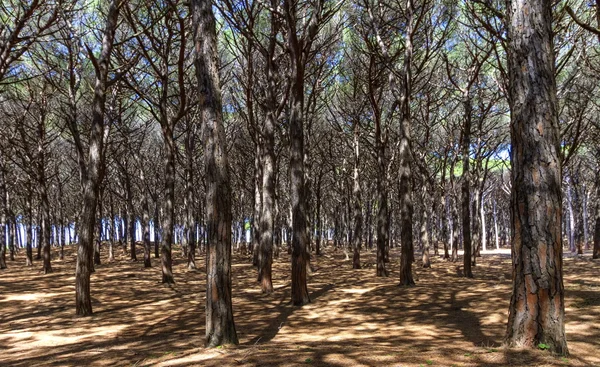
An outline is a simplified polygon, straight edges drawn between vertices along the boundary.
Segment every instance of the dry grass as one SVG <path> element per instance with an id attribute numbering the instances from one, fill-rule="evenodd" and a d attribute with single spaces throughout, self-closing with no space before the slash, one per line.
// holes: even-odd
<path id="1" fill-rule="evenodd" d="M 240 346 L 212 349 L 203 349 L 204 323 L 204 269 L 188 271 L 184 260 L 175 252 L 174 270 L 177 284 L 171 289 L 160 285 L 159 259 L 153 259 L 153 267 L 145 270 L 142 262 L 128 262 L 125 256 L 112 263 L 101 264 L 92 276 L 92 292 L 95 315 L 89 318 L 74 318 L 74 253 L 69 248 L 67 260 L 53 262 L 54 274 L 39 274 L 40 263 L 26 269 L 22 254 L 0 274 L 0 366 L 13 366 L 351 366 L 600 366 L 600 262 L 593 262 L 589 256 L 565 259 L 567 331 L 571 356 L 563 359 L 541 350 L 508 350 L 501 347 L 510 295 L 510 255 L 486 254 L 474 269 L 475 279 L 460 278 L 457 265 L 433 258 L 433 269 L 416 268 L 417 286 L 409 288 L 397 287 L 397 260 L 387 266 L 392 269 L 390 278 L 375 278 L 374 253 L 362 253 L 363 269 L 353 270 L 343 254 L 329 251 L 326 255 L 313 259 L 314 270 L 309 281 L 312 303 L 300 308 L 289 305 L 289 258 L 284 256 L 274 262 L 274 295 L 261 295 L 249 257 L 235 255 L 233 268 L 234 310 Z M 398 253 L 392 252 L 392 259 L 398 259 Z M 199 257 L 197 264 L 204 264 L 204 259 Z"/>

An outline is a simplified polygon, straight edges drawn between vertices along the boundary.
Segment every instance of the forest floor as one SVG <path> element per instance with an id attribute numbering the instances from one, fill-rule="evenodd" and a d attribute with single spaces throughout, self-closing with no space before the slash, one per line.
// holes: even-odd
<path id="1" fill-rule="evenodd" d="M 544 350 L 508 350 L 501 345 L 506 326 L 511 285 L 510 252 L 484 254 L 474 269 L 474 280 L 460 277 L 460 264 L 433 257 L 431 269 L 422 269 L 415 263 L 416 287 L 398 287 L 398 253 L 392 250 L 389 278 L 375 278 L 374 253 L 364 251 L 361 255 L 363 270 L 352 270 L 343 253 L 327 248 L 323 256 L 312 258 L 313 271 L 309 276 L 310 304 L 300 307 L 290 306 L 290 268 L 288 254 L 275 260 L 273 269 L 275 292 L 271 295 L 261 294 L 249 256 L 235 254 L 232 268 L 234 313 L 240 346 L 210 349 L 203 348 L 205 279 L 203 257 L 196 259 L 200 269 L 189 272 L 179 252 L 174 253 L 175 287 L 169 288 L 160 284 L 161 274 L 159 259 L 152 259 L 152 268 L 144 269 L 142 261 L 130 262 L 124 254 L 111 263 L 104 261 L 92 276 L 93 317 L 79 318 L 74 317 L 74 249 L 68 248 L 66 260 L 53 260 L 54 274 L 41 275 L 41 262 L 36 261 L 33 268 L 24 267 L 24 252 L 5 270 L 0 271 L 0 366 L 354 366 L 600 366 L 600 261 L 592 261 L 590 254 L 577 257 L 565 254 L 566 326 L 570 357 L 557 357 Z"/>

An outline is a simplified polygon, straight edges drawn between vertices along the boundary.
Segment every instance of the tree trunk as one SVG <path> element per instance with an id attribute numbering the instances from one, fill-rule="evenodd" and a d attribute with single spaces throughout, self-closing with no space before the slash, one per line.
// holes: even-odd
<path id="1" fill-rule="evenodd" d="M 354 203 L 353 204 L 354 227 L 353 230 L 353 269 L 361 269 L 360 258 L 360 253 L 362 242 L 362 230 L 363 222 L 361 202 L 362 201 L 361 194 L 361 190 L 359 174 L 360 158 L 359 150 L 360 126 L 357 120 L 353 122 L 354 137 L 354 160 L 353 183 L 353 190 L 352 194 Z"/>
<path id="2" fill-rule="evenodd" d="M 600 170 L 596 175 L 596 206 L 595 221 L 593 241 L 594 241 L 593 248 L 593 259 L 600 259 Z M 597 157 L 600 157 L 600 150 L 598 148 Z M 600 15 L 600 9 L 599 12 Z"/>
<path id="3" fill-rule="evenodd" d="M 103 199 L 103 189 L 100 187 L 99 192 L 97 207 L 97 212 L 98 210 L 96 229 L 97 233 L 97 237 L 94 243 L 93 259 L 94 265 L 101 265 L 100 250 L 102 238 L 102 217 L 103 207 L 102 203 Z"/>
<path id="4" fill-rule="evenodd" d="M 377 235 L 376 244 L 377 250 L 376 263 L 376 276 L 388 277 L 388 272 L 385 267 L 384 257 L 386 244 L 388 242 L 389 230 L 389 221 L 387 200 L 386 179 L 386 173 L 385 148 L 378 133 L 378 124 L 376 124 L 375 130 L 376 148 L 377 154 L 378 170 L 376 180 L 378 199 L 378 210 L 376 223 L 377 229 Z"/>
<path id="5" fill-rule="evenodd" d="M 80 238 L 77 253 L 76 278 L 76 315 L 81 316 L 87 316 L 92 314 L 92 308 L 90 290 L 90 278 L 92 263 L 91 253 L 93 249 L 93 235 L 95 223 L 96 209 L 102 172 L 102 162 L 104 126 L 104 117 L 108 71 L 109 61 L 118 20 L 119 8 L 118 0 L 114 0 L 110 3 L 106 21 L 106 25 L 102 41 L 101 55 L 97 60 L 97 68 L 92 113 L 92 123 L 89 141 L 88 163 L 85 171 L 81 176 L 83 180 L 83 212 L 81 218 Z"/>
<path id="6" fill-rule="evenodd" d="M 192 270 L 197 268 L 195 263 L 196 239 L 196 223 L 194 220 L 194 197 L 193 186 L 194 178 L 193 174 L 194 170 L 195 127 L 196 126 L 188 126 L 185 142 L 184 142 L 186 158 L 186 166 L 185 175 L 186 179 L 185 186 L 186 196 L 184 202 L 185 227 L 187 232 L 189 249 L 188 252 L 188 269 Z"/>
<path id="7" fill-rule="evenodd" d="M 113 200 L 113 195 L 109 193 L 109 229 L 110 233 L 109 250 L 108 261 L 110 262 L 114 261 L 114 250 L 115 242 L 117 235 L 117 227 L 115 224 L 115 216 Z"/>
<path id="8" fill-rule="evenodd" d="M 463 275 L 468 278 L 473 278 L 472 268 L 471 270 L 472 260 L 471 224 L 470 197 L 470 144 L 472 113 L 471 99 L 468 89 L 463 95 L 463 101 L 465 117 L 463 129 L 462 149 L 463 159 L 462 190 L 461 189 L 462 209 L 463 248 L 464 252 L 463 261 Z M 454 248 L 453 253 L 454 256 Z"/>
<path id="9" fill-rule="evenodd" d="M 154 235 L 154 256 L 155 258 L 159 258 L 159 242 L 160 232 L 159 228 L 160 224 L 159 215 L 159 204 L 157 199 L 154 204 L 154 215 L 153 219 Z"/>
<path id="10" fill-rule="evenodd" d="M 7 269 L 6 258 L 6 231 L 8 227 L 6 221 L 7 223 L 7 216 L 5 210 L 2 210 L 1 214 L 0 223 L 0 269 Z M 6 206 L 3 207 L 6 208 Z M 3 194 L 5 193 L 0 193 Z"/>
<path id="11" fill-rule="evenodd" d="M 509 41 L 508 60 L 510 81 L 509 100 L 511 109 L 512 173 L 512 224 L 513 290 L 510 303 L 506 342 L 510 346 L 535 348 L 544 343 L 553 353 L 568 355 L 564 324 L 564 292 L 562 275 L 561 200 L 561 178 L 560 143 L 553 48 L 552 3 L 544 0 L 532 0 L 527 2 L 512 1 L 508 10 L 508 29 Z"/>
<path id="12" fill-rule="evenodd" d="M 33 257 L 32 240 L 33 242 L 32 229 L 33 216 L 32 207 L 32 201 L 31 203 L 33 193 L 31 187 L 31 183 L 27 182 L 27 191 L 28 195 L 25 199 L 26 203 L 26 227 L 24 231 L 23 241 L 26 247 L 26 266 L 33 266 Z"/>
<path id="13" fill-rule="evenodd" d="M 176 149 L 174 140 L 172 123 L 168 121 L 164 111 L 161 117 L 161 126 L 165 147 L 164 151 L 165 177 L 165 187 L 164 207 L 162 229 L 161 254 L 162 284 L 175 284 L 172 269 L 172 246 L 174 242 L 174 212 L 175 190 L 175 159 Z"/>
<path id="14" fill-rule="evenodd" d="M 4 157 L 0 156 L 0 191 L 2 206 L 0 224 L 0 269 L 7 269 L 6 258 L 6 244 L 7 234 L 10 233 L 10 224 L 9 217 L 10 219 L 9 204 L 9 195 L 7 191 L 6 180 L 6 173 L 4 161 Z"/>
<path id="15" fill-rule="evenodd" d="M 407 0 L 407 18 L 405 42 L 405 51 L 402 78 L 402 89 L 399 95 L 399 102 L 402 118 L 400 130 L 400 138 L 399 157 L 400 161 L 399 176 L 400 229 L 401 245 L 400 274 L 400 285 L 405 286 L 415 285 L 412 273 L 412 264 L 414 260 L 413 229 L 412 175 L 411 162 L 412 162 L 411 141 L 411 118 L 410 103 L 412 90 L 412 72 L 411 74 L 413 49 L 412 40 L 414 29 L 414 5 L 412 0 Z"/>
<path id="16" fill-rule="evenodd" d="M 262 179 L 261 156 L 261 145 L 259 141 L 257 141 L 256 145 L 254 175 L 254 209 L 252 221 L 252 229 L 251 234 L 252 234 L 250 250 L 252 254 L 253 266 L 259 266 L 259 257 L 260 235 L 260 216 L 262 209 L 262 204 L 261 202 L 262 198 L 261 191 Z M 261 272 L 259 270 L 258 277 L 261 277 Z M 258 136 L 256 140 L 259 140 Z"/>
<path id="17" fill-rule="evenodd" d="M 231 204 L 231 193 L 226 140 L 222 117 L 221 91 L 219 82 L 217 40 L 215 19 L 212 9 L 212 2 L 207 0 L 192 0 L 191 4 L 192 8 L 196 57 L 195 63 L 200 101 L 201 120 L 203 124 L 203 140 L 205 148 L 206 192 L 206 204 L 208 239 L 206 259 L 207 282 L 206 291 L 206 346 L 212 347 L 224 344 L 238 344 L 238 340 L 233 317 L 231 294 L 232 290 L 231 275 L 231 225 L 232 221 Z"/>
<path id="18" fill-rule="evenodd" d="M 429 212 L 431 210 L 427 202 L 427 187 L 424 183 L 423 188 L 423 198 L 422 202 L 425 207 L 423 211 L 422 217 L 422 221 L 420 231 L 420 237 L 423 249 L 422 254 L 422 268 L 430 268 L 431 264 L 429 254 L 430 243 L 429 239 L 428 228 L 428 223 L 430 216 Z"/>
<path id="19" fill-rule="evenodd" d="M 259 266 L 259 277 L 262 292 L 269 294 L 273 292 L 272 277 L 273 245 L 273 223 L 275 188 L 275 173 L 274 169 L 275 163 L 275 134 L 276 118 L 274 114 L 275 106 L 271 106 L 265 120 L 263 129 L 262 168 L 262 190 L 260 220 L 260 234 L 258 266 Z"/>
<path id="20" fill-rule="evenodd" d="M 451 261 L 456 263 L 458 260 L 458 254 L 459 232 L 459 223 L 458 212 L 457 205 L 458 207 L 457 201 L 456 194 L 453 193 L 451 196 L 451 215 L 452 227 L 451 242 L 452 246 Z M 454 184 L 453 181 L 451 184 L 453 192 L 454 190 Z"/>
<path id="21" fill-rule="evenodd" d="M 291 76 L 289 130 L 290 152 L 290 198 L 292 210 L 292 253 L 291 296 L 292 304 L 298 306 L 310 302 L 307 285 L 308 242 L 307 223 L 307 205 L 304 164 L 305 155 L 304 148 L 304 80 L 306 61 L 305 54 L 310 48 L 310 40 L 298 38 L 297 25 L 297 3 L 289 0 L 283 0 L 283 10 L 287 27 L 287 44 L 290 55 L 290 64 Z M 320 9 L 314 9 L 318 18 Z"/>

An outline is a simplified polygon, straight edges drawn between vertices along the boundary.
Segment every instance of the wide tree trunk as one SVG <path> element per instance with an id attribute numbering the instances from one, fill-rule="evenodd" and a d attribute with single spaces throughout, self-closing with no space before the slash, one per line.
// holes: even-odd
<path id="1" fill-rule="evenodd" d="M 509 92 L 511 109 L 512 173 L 512 227 L 513 289 L 510 303 L 506 342 L 510 346 L 537 348 L 542 343 L 554 353 L 568 355 L 564 319 L 564 299 L 561 224 L 562 206 L 561 189 L 560 132 L 558 123 L 552 21 L 552 3 L 545 0 L 532 0 L 527 2 L 515 1 L 510 2 L 508 12 L 508 59 L 510 82 Z"/>
<path id="2" fill-rule="evenodd" d="M 200 109 L 203 126 L 203 139 L 205 151 L 206 193 L 206 205 L 208 240 L 206 258 L 207 281 L 206 286 L 206 345 L 210 347 L 225 344 L 238 344 L 232 308 L 231 257 L 231 225 L 232 221 L 231 204 L 231 192 L 226 139 L 222 116 L 221 91 L 219 81 L 217 40 L 215 19 L 212 9 L 212 2 L 208 0 L 192 0 L 191 4 L 193 17 L 196 73 L 200 100 Z"/>

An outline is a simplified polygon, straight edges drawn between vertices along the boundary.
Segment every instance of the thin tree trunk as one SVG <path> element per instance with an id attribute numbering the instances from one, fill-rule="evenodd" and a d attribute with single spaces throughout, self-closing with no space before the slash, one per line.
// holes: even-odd
<path id="1" fill-rule="evenodd" d="M 461 197 L 462 201 L 462 218 L 463 248 L 464 252 L 463 261 L 463 275 L 468 278 L 473 278 L 471 253 L 472 249 L 471 226 L 470 183 L 471 176 L 470 171 L 470 154 L 472 110 L 471 97 L 467 89 L 463 95 L 464 112 L 465 116 L 462 137 L 463 168 Z M 454 256 L 454 248 L 453 253 Z"/>
<path id="2" fill-rule="evenodd" d="M 352 194 L 354 202 L 353 207 L 354 224 L 353 233 L 353 269 L 361 269 L 360 258 L 360 253 L 362 242 L 362 231 L 363 221 L 361 203 L 362 200 L 361 195 L 361 190 L 359 174 L 360 158 L 359 150 L 360 126 L 357 120 L 353 122 L 354 137 L 354 159 L 353 182 L 353 190 Z"/>
<path id="3" fill-rule="evenodd" d="M 261 156 L 261 145 L 259 141 L 257 141 L 256 145 L 254 175 L 254 209 L 252 223 L 252 229 L 251 234 L 252 234 L 250 251 L 252 254 L 252 262 L 253 266 L 259 266 L 259 257 L 260 235 L 260 216 L 262 209 L 261 199 L 262 200 L 261 190 L 262 179 Z M 259 271 L 257 276 L 261 277 L 261 272 Z M 256 140 L 259 140 L 258 136 Z"/>
<path id="4" fill-rule="evenodd" d="M 164 155 L 165 171 L 165 196 L 162 229 L 161 255 L 162 284 L 174 284 L 174 279 L 172 269 L 172 248 L 174 237 L 174 212 L 175 190 L 175 158 L 176 150 L 173 133 L 173 127 L 171 123 L 166 120 L 166 116 L 162 116 L 161 124 L 165 145 Z"/>
<path id="5" fill-rule="evenodd" d="M 6 258 L 6 244 L 7 232 L 10 232 L 10 224 L 8 218 L 10 218 L 9 209 L 9 195 L 7 191 L 6 180 L 6 172 L 4 162 L 4 157 L 0 156 L 0 191 L 2 206 L 0 224 L 0 269 L 7 269 Z"/>
<path id="6" fill-rule="evenodd" d="M 194 178 L 193 174 L 194 170 L 194 159 L 195 137 L 195 126 L 190 123 L 187 128 L 185 140 L 184 144 L 186 157 L 186 161 L 185 178 L 186 176 L 185 188 L 186 196 L 184 202 L 184 207 L 185 226 L 188 236 L 188 245 L 189 247 L 187 261 L 188 259 L 188 269 L 192 270 L 196 268 L 195 258 L 196 244 L 196 223 L 194 219 L 194 197 L 193 186 Z"/>
<path id="7" fill-rule="evenodd" d="M 452 247 L 451 260 L 453 262 L 458 262 L 458 254 L 459 232 L 459 225 L 458 212 L 457 205 L 458 207 L 457 201 L 456 194 L 452 193 L 451 196 L 451 214 L 452 226 L 451 243 Z M 454 191 L 454 183 L 450 184 L 453 188 L 452 190 Z"/>
<path id="8" fill-rule="evenodd" d="M 596 175 L 596 206 L 595 221 L 593 241 L 594 241 L 593 248 L 593 259 L 600 259 L 600 171 L 598 171 Z M 600 157 L 600 148 L 597 151 L 597 157 Z M 600 15 L 600 9 L 599 12 Z"/>
<path id="9" fill-rule="evenodd" d="M 259 260 L 258 258 L 259 272 L 259 277 L 262 292 L 269 294 L 273 292 L 272 277 L 273 245 L 273 223 L 275 188 L 275 174 L 274 170 L 275 166 L 275 131 L 276 121 L 273 109 L 276 107 L 272 105 L 267 115 L 264 124 L 263 130 L 262 167 L 262 196 L 261 200 L 260 225 Z"/>
<path id="10" fill-rule="evenodd" d="M 429 239 L 428 228 L 428 222 L 430 219 L 430 208 L 427 202 L 427 187 L 424 183 L 423 188 L 423 198 L 422 202 L 425 207 L 422 214 L 422 221 L 420 231 L 420 237 L 423 249 L 422 254 L 422 268 L 430 268 L 431 264 L 429 254 L 430 243 Z"/>
<path id="11" fill-rule="evenodd" d="M 24 231 L 23 239 L 26 247 L 26 266 L 33 266 L 33 254 L 32 243 L 33 239 L 32 232 L 32 224 L 33 218 L 32 205 L 32 201 L 31 203 L 33 193 L 31 187 L 31 185 L 28 181 L 27 185 L 27 189 L 28 195 L 25 200 L 26 202 L 26 227 Z"/>
<path id="12" fill-rule="evenodd" d="M 158 200 L 155 200 L 153 223 L 154 231 L 154 256 L 155 258 L 159 258 L 159 241 L 160 233 L 159 226 L 160 228 L 159 211 L 159 207 Z"/>

